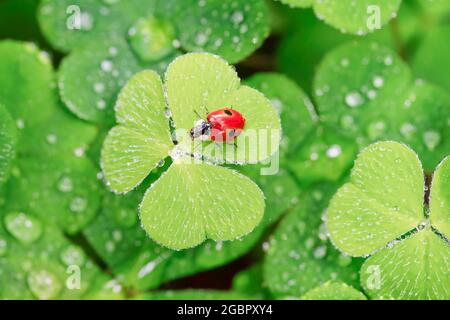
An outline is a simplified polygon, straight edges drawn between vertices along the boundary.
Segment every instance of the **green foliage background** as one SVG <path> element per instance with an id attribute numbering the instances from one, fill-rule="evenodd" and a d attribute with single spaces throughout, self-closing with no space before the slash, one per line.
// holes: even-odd
<path id="1" fill-rule="evenodd" d="M 382 140 L 394 140 L 410 145 L 422 162 L 428 188 L 435 168 L 450 152 L 450 5 L 448 0 L 369 1 L 381 5 L 382 29 L 371 32 L 366 28 L 367 0 L 354 7 L 348 0 L 219 0 L 0 0 L 0 299 L 364 299 L 368 298 L 427 299 L 450 299 L 450 275 L 449 271 L 448 216 L 438 210 L 441 242 L 430 241 L 419 254 L 426 260 L 439 259 L 433 270 L 428 264 L 403 283 L 390 273 L 380 293 L 367 287 L 367 261 L 378 259 L 368 245 L 351 249 L 362 254 L 352 257 L 339 251 L 353 244 L 351 239 L 342 245 L 333 231 L 331 242 L 327 225 L 329 202 L 340 187 L 351 180 L 350 172 L 359 151 L 372 143 Z M 170 61 L 186 52 L 210 52 L 221 56 L 234 66 L 243 84 L 258 90 L 266 96 L 280 116 L 283 133 L 280 150 L 280 171 L 275 176 L 261 176 L 259 170 L 264 164 L 249 166 L 227 165 L 251 178 L 264 193 L 266 205 L 263 219 L 250 234 L 233 241 L 206 241 L 194 248 L 177 251 L 161 246 L 149 238 L 140 224 L 138 207 L 146 191 L 172 163 L 170 157 L 160 162 L 136 189 L 122 196 L 110 192 L 100 168 L 100 155 L 105 136 L 115 124 L 114 106 L 120 90 L 134 74 L 149 68 L 163 75 Z M 450 181 L 447 165 L 442 165 L 439 177 L 440 208 L 448 208 Z M 71 4 L 82 8 L 81 30 L 70 30 L 67 26 Z M 415 247 L 404 241 L 407 250 L 393 252 L 394 267 L 407 268 L 402 262 Z M 70 289 L 73 264 L 80 267 L 81 288 Z M 382 171 L 389 178 L 404 168 L 386 165 Z M 371 207 L 358 207 L 361 199 L 354 199 L 355 208 L 365 210 Z M 392 192 L 399 185 L 385 183 Z"/>

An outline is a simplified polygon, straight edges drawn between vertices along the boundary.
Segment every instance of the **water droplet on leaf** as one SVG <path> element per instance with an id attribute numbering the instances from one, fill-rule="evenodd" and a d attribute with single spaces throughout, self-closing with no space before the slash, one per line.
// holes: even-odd
<path id="1" fill-rule="evenodd" d="M 73 183 L 71 178 L 67 176 L 64 176 L 59 180 L 58 185 L 58 190 L 65 193 L 73 191 Z"/>
<path id="2" fill-rule="evenodd" d="M 17 239 L 21 242 L 27 244 L 33 243 L 39 239 L 43 231 L 42 223 L 39 219 L 30 215 L 23 213 L 10 213 L 5 216 L 4 221 L 7 230 Z"/>
<path id="3" fill-rule="evenodd" d="M 47 270 L 43 269 L 39 269 L 37 270 L 33 270 L 28 274 L 27 281 L 29 288 L 32 293 L 37 299 L 44 300 L 54 299 L 58 297 L 62 289 L 62 285 L 60 281 L 57 276 L 53 273 Z"/>
<path id="4" fill-rule="evenodd" d="M 326 152 L 327 156 L 330 158 L 336 158 L 340 156 L 342 152 L 340 145 L 332 145 Z"/>
<path id="5" fill-rule="evenodd" d="M 428 149 L 432 151 L 433 150 L 440 144 L 441 140 L 441 136 L 439 132 L 431 130 L 432 131 L 428 131 L 424 132 L 423 136 L 423 140 L 425 145 Z"/>
<path id="6" fill-rule="evenodd" d="M 113 64 L 111 60 L 105 60 L 101 62 L 101 67 L 102 71 L 107 72 L 111 72 L 113 68 Z"/>
<path id="7" fill-rule="evenodd" d="M 313 256 L 317 259 L 321 259 L 325 257 L 326 255 L 327 249 L 326 245 L 321 245 L 314 249 Z"/>
<path id="8" fill-rule="evenodd" d="M 60 257 L 61 261 L 67 266 L 75 265 L 79 266 L 83 266 L 86 260 L 86 256 L 84 252 L 78 246 L 70 245 L 61 252 Z"/>
<path id="9" fill-rule="evenodd" d="M 361 106 L 363 104 L 364 100 L 361 94 L 355 91 L 353 91 L 346 95 L 345 99 L 345 103 L 350 107 L 353 108 Z"/>
<path id="10" fill-rule="evenodd" d="M 71 211 L 75 213 L 80 213 L 85 211 L 87 207 L 87 203 L 88 204 L 86 199 L 81 197 L 76 197 L 72 199 L 69 206 Z"/>

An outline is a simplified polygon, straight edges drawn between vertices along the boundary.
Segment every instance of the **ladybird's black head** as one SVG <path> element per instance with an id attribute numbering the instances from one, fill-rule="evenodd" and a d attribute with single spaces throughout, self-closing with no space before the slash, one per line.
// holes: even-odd
<path id="1" fill-rule="evenodd" d="M 201 137 L 204 136 L 208 136 L 212 127 L 212 126 L 211 122 L 201 120 L 196 123 L 196 124 L 190 131 L 190 135 L 192 139 L 196 139 Z"/>

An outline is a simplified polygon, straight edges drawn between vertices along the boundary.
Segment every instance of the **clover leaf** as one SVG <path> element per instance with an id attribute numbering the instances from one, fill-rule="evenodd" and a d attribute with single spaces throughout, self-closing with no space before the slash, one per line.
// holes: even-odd
<path id="1" fill-rule="evenodd" d="M 363 293 L 348 285 L 344 283 L 337 281 L 330 281 L 322 285 L 307 292 L 307 293 L 300 297 L 301 300 L 367 300 Z"/>
<path id="2" fill-rule="evenodd" d="M 333 242 L 342 251 L 354 256 L 371 255 L 364 264 L 361 270 L 361 283 L 370 297 L 404 299 L 449 299 L 449 281 L 446 273 L 448 269 L 448 257 L 450 248 L 445 232 L 448 232 L 448 177 L 448 158 L 436 170 L 432 188 L 432 197 L 424 200 L 424 180 L 422 166 L 416 154 L 405 145 L 395 142 L 378 142 L 362 151 L 355 163 L 350 181 L 338 190 L 328 209 L 328 228 Z"/>
<path id="3" fill-rule="evenodd" d="M 167 47 L 167 42 L 172 40 L 165 32 L 164 25 L 156 21 L 152 14 L 156 10 L 155 1 L 147 0 L 130 1 L 107 4 L 98 0 L 86 1 L 59 1 L 47 0 L 42 2 L 39 13 L 41 27 L 49 40 L 54 46 L 70 53 L 63 61 L 59 73 L 58 83 L 62 100 L 71 111 L 82 119 L 98 123 L 109 125 L 113 122 L 113 112 L 112 107 L 119 90 L 134 73 L 147 68 L 158 70 L 164 70 L 177 51 L 171 44 Z M 70 23 L 79 23 L 70 29 L 66 24 Z M 151 24 L 151 30 L 144 26 Z M 165 50 L 163 54 L 157 50 Z M 159 44 L 154 42 L 158 39 Z M 82 89 L 83 95 L 79 94 Z"/>
<path id="4" fill-rule="evenodd" d="M 236 71 L 219 58 L 211 55 L 190 54 L 177 59 L 169 67 L 166 73 L 166 86 L 170 111 L 176 127 L 182 133 L 175 136 L 184 151 L 221 163 L 256 163 L 267 159 L 278 150 L 281 133 L 280 126 L 280 121 L 276 111 L 265 96 L 259 92 L 245 85 L 241 86 Z M 202 143 L 192 140 L 188 133 L 198 118 L 198 114 L 206 116 L 208 112 L 225 107 L 236 109 L 243 114 L 246 122 L 245 126 L 246 130 L 235 140 L 236 148 L 231 148 L 226 144 L 218 144 L 210 141 Z M 252 135 L 256 135 L 256 139 L 250 140 Z"/>
<path id="5" fill-rule="evenodd" d="M 6 109 L 0 104 L 0 186 L 5 182 L 8 177 L 10 168 L 11 166 L 11 162 L 15 154 L 15 150 L 16 130 L 15 125 L 10 115 Z"/>
<path id="6" fill-rule="evenodd" d="M 104 197 L 102 211 L 84 232 L 89 241 L 116 275 L 122 278 L 122 282 L 130 287 L 141 289 L 153 288 L 162 283 L 199 272 L 220 266 L 239 257 L 249 250 L 254 247 L 269 225 L 276 222 L 279 216 L 285 212 L 298 201 L 299 190 L 295 181 L 286 169 L 285 153 L 289 144 L 283 144 L 280 154 L 280 169 L 276 175 L 262 176 L 261 172 L 268 164 L 262 164 L 251 166 L 232 166 L 256 182 L 266 196 L 266 205 L 264 217 L 258 227 L 250 234 L 237 241 L 230 241 L 218 242 L 208 241 L 193 249 L 180 251 L 175 253 L 161 247 L 145 237 L 144 233 L 137 223 L 137 210 L 139 201 L 150 183 L 157 179 L 158 175 L 170 165 L 170 161 L 165 161 L 161 168 L 152 173 L 137 189 L 124 196 L 109 194 Z M 297 96 L 284 88 L 285 83 L 293 85 L 282 76 L 277 74 L 260 74 L 245 80 L 245 84 L 261 91 L 270 99 L 273 107 L 279 112 L 284 129 L 284 138 L 294 141 L 298 135 L 295 129 L 300 121 L 307 123 L 308 110 L 296 107 Z M 292 97 L 284 100 L 285 96 Z"/>
<path id="7" fill-rule="evenodd" d="M 4 191 L 4 197 L 16 201 L 5 201 L 5 211 L 26 211 L 52 223 L 56 223 L 70 233 L 78 232 L 95 214 L 99 203 L 97 170 L 84 154 L 85 150 L 96 135 L 96 129 L 88 124 L 80 122 L 65 110 L 58 100 L 54 82 L 55 75 L 48 56 L 33 44 L 7 40 L 0 42 L 0 59 L 4 62 L 0 66 L 0 102 L 7 108 L 14 119 L 17 129 L 17 156 L 12 168 L 12 173 Z"/>
<path id="8" fill-rule="evenodd" d="M 138 206 L 149 183 L 145 181 L 139 188 L 125 195 L 115 195 L 111 193 L 105 195 L 101 212 L 97 216 L 83 231 L 88 241 L 116 276 L 121 279 L 121 283 L 131 288 L 138 290 L 157 288 L 163 283 L 210 269 L 221 266 L 241 256 L 256 244 L 267 226 L 266 215 L 261 223 L 252 233 L 237 241 L 229 241 L 219 242 L 207 241 L 192 249 L 180 251 L 172 251 L 157 244 L 147 237 L 138 222 Z M 151 174 L 150 178 L 156 179 L 157 175 Z"/>
<path id="9" fill-rule="evenodd" d="M 448 123 L 450 99 L 441 89 L 421 80 L 413 80 L 410 69 L 392 50 L 372 41 L 353 41 L 339 47 L 327 54 L 319 66 L 314 81 L 314 99 L 320 125 L 325 127 L 305 141 L 305 145 L 300 144 L 297 153 L 302 154 L 301 161 L 291 161 L 291 170 L 298 172 L 298 176 L 305 180 L 312 171 L 308 166 L 312 166 L 326 155 L 332 155 L 338 148 L 331 149 L 329 154 L 330 143 L 321 145 L 318 139 L 327 141 L 327 135 L 337 142 L 332 144 L 339 146 L 344 157 L 339 159 L 340 167 L 347 169 L 356 146 L 362 148 L 381 139 L 393 139 L 407 143 L 416 149 L 422 159 L 426 171 L 431 171 L 446 154 L 449 147 L 449 129 Z M 319 174 L 326 174 L 322 166 L 317 166 Z M 330 170 L 330 177 L 339 170 Z"/>
<path id="10" fill-rule="evenodd" d="M 0 210 L 2 221 L 0 225 L 0 280 L 2 284 L 0 288 L 0 299 L 39 299 L 43 300 L 54 299 L 73 299 L 82 298 L 88 290 L 92 290 L 91 283 L 101 275 L 101 271 L 79 246 L 73 244 L 64 237 L 62 233 L 54 224 L 46 222 L 31 214 L 22 212 L 11 212 Z M 77 280 L 76 270 L 81 273 L 81 277 Z"/>
<path id="11" fill-rule="evenodd" d="M 150 15 L 155 11 L 155 0 L 140 0 L 120 1 L 108 3 L 101 0 L 42 0 L 39 7 L 37 17 L 42 32 L 51 45 L 60 51 L 65 52 L 69 52 L 74 49 L 100 39 L 123 37 L 131 26 L 139 17 Z"/>
<path id="12" fill-rule="evenodd" d="M 301 184 L 310 184 L 322 180 L 337 181 L 351 165 L 351 161 L 357 150 L 380 139 L 395 139 L 412 145 L 419 153 L 424 162 L 425 170 L 430 171 L 446 153 L 448 149 L 448 120 L 450 100 L 444 91 L 424 81 L 413 80 L 409 69 L 392 50 L 373 42 L 364 41 L 345 44 L 330 52 L 320 65 L 314 80 L 314 91 L 315 107 L 301 89 L 297 87 L 298 108 L 316 110 L 315 123 L 307 134 L 302 134 L 296 139 L 297 147 L 291 149 L 288 156 L 290 160 L 288 164 L 290 171 L 296 175 Z M 296 104 L 287 100 L 287 95 L 283 92 L 277 100 L 289 104 Z M 265 81 L 275 88 L 273 81 Z"/>
<path id="13" fill-rule="evenodd" d="M 401 0 L 362 0 L 358 1 L 348 0 L 278 0 L 293 7 L 313 7 L 316 14 L 319 19 L 323 20 L 328 24 L 338 29 L 343 33 L 348 33 L 360 35 L 364 35 L 379 28 L 387 23 L 395 16 L 401 4 Z M 380 25 L 376 27 L 371 26 L 379 19 Z"/>
<path id="14" fill-rule="evenodd" d="M 211 238 L 217 241 L 222 240 L 231 240 L 248 233 L 260 222 L 264 209 L 264 198 L 262 192 L 251 180 L 236 172 L 217 166 L 205 163 L 192 165 L 180 158 L 178 163 L 174 163 L 163 177 L 144 197 L 141 207 L 141 220 L 146 230 L 155 240 L 172 248 L 183 248 L 192 247 L 204 241 L 205 238 Z M 178 196 L 175 200 L 173 192 Z M 220 193 L 221 197 L 216 199 Z"/>
<path id="15" fill-rule="evenodd" d="M 256 49 L 268 35 L 267 10 L 262 0 L 240 1 L 229 5 L 220 1 L 210 0 L 202 2 L 194 1 L 175 1 L 137 0 L 105 4 L 99 0 L 81 1 L 65 1 L 46 0 L 41 3 L 39 18 L 41 27 L 48 40 L 56 47 L 71 54 L 63 59 L 59 75 L 59 86 L 62 99 L 69 109 L 79 117 L 85 120 L 110 125 L 113 120 L 112 106 L 119 90 L 132 75 L 140 70 L 151 69 L 158 71 L 165 70 L 169 62 L 178 55 L 181 49 L 189 51 L 207 51 L 219 54 L 231 62 L 239 61 Z M 193 34 L 199 27 L 206 28 L 198 34 Z M 178 19 L 180 9 L 185 19 Z M 225 20 L 218 22 L 218 15 Z M 78 24 L 68 28 L 69 23 Z M 189 26 L 196 25 L 195 31 Z M 81 89 L 85 94 L 79 95 Z"/>
<path id="16" fill-rule="evenodd" d="M 173 6 L 177 6 L 173 10 L 167 9 L 169 16 L 176 26 L 182 48 L 188 51 L 201 51 L 210 52 L 221 56 L 231 63 L 236 63 L 246 57 L 262 44 L 269 34 L 268 15 L 267 5 L 262 0 L 238 0 L 231 2 L 226 2 L 219 0 L 186 0 L 182 2 L 173 0 L 161 2 L 167 2 Z M 183 19 L 179 19 L 180 13 L 183 13 Z"/>
<path id="17" fill-rule="evenodd" d="M 312 87 L 312 83 L 318 66 L 326 54 L 349 41 L 361 39 L 358 35 L 345 34 L 317 19 L 314 14 L 308 10 L 301 10 L 292 18 L 290 31 L 281 38 L 277 53 L 277 63 L 279 70 L 289 77 L 294 80 L 309 94 L 313 92 Z M 367 41 L 375 41 L 393 48 L 395 47 L 394 41 L 392 37 L 391 29 L 384 28 L 363 37 Z M 303 59 L 292 59 L 292 56 L 301 56 Z M 404 15 L 400 16 L 399 24 L 403 21 Z"/>
<path id="18" fill-rule="evenodd" d="M 162 82 L 154 71 L 143 71 L 132 78 L 122 90 L 116 106 L 116 117 L 119 125 L 112 129 L 105 140 L 101 162 L 105 177 L 111 189 L 119 193 L 126 193 L 138 185 L 169 153 L 174 163 L 147 192 L 140 206 L 141 220 L 144 228 L 154 240 L 173 249 L 182 249 L 195 246 L 209 238 L 216 240 L 230 240 L 249 233 L 261 219 L 264 208 L 263 194 L 251 180 L 236 172 L 201 161 L 193 161 L 183 143 L 189 140 L 193 144 L 188 133 L 196 121 L 195 111 L 203 106 L 207 108 L 237 107 L 247 120 L 245 130 L 267 129 L 279 132 L 280 126 L 278 115 L 264 96 L 255 90 L 244 86 L 239 89 L 239 79 L 231 67 L 223 60 L 210 54 L 201 53 L 186 55 L 177 59 L 169 66 L 166 77 L 167 103 L 177 129 L 185 129 L 184 136 L 177 135 L 181 145 L 174 146 L 171 140 L 165 107 L 166 103 Z M 245 151 L 238 140 L 234 151 L 240 161 L 245 162 Z M 276 151 L 279 141 L 275 141 L 264 158 L 256 160 L 263 160 Z M 223 147 L 217 144 L 213 147 L 220 151 Z"/>
<path id="19" fill-rule="evenodd" d="M 63 61 L 59 70 L 58 83 L 61 97 L 68 109 L 82 119 L 98 123 L 109 125 L 113 122 L 114 114 L 112 107 L 121 88 L 134 73 L 147 68 L 161 71 L 166 69 L 168 63 L 177 53 L 172 50 L 169 54 L 150 62 L 143 61 L 134 54 L 129 44 L 119 37 L 105 39 L 101 38 L 73 51 Z M 80 89 L 84 94 L 80 95 Z"/>
<path id="20" fill-rule="evenodd" d="M 261 0 L 238 0 L 231 3 L 215 0 L 187 0 L 183 1 L 173 0 L 143 0 L 121 1 L 108 3 L 98 0 L 43 0 L 38 11 L 38 19 L 43 34 L 54 47 L 64 52 L 69 52 L 75 48 L 94 42 L 102 38 L 123 38 L 128 32 L 131 37 L 131 45 L 145 56 L 149 53 L 140 49 L 154 46 L 146 39 L 156 26 L 162 30 L 169 31 L 164 35 L 173 35 L 174 47 L 180 47 L 186 51 L 202 51 L 214 53 L 222 56 L 231 63 L 238 62 L 246 57 L 260 46 L 269 33 L 268 12 L 265 2 Z M 157 30 L 153 35 L 156 40 L 161 39 Z M 184 19 L 179 19 L 181 12 Z M 144 47 L 140 45 L 147 43 Z"/>
<path id="21" fill-rule="evenodd" d="M 327 281 L 338 279 L 353 285 L 358 285 L 358 271 L 362 261 L 340 254 L 328 240 L 328 234 L 325 227 L 326 217 L 326 209 L 328 202 L 336 187 L 329 184 L 322 184 L 306 190 L 300 197 L 298 205 L 286 215 L 277 228 L 269 242 L 269 248 L 264 265 L 264 278 L 272 294 L 277 297 L 296 297 Z"/>
<path id="22" fill-rule="evenodd" d="M 102 167 L 107 181 L 112 190 L 121 193 L 125 193 L 137 186 L 160 161 L 168 156 L 173 144 L 170 137 L 169 128 L 165 114 L 165 104 L 162 83 L 158 75 L 151 71 L 143 71 L 132 78 L 122 90 L 116 105 L 116 115 L 118 126 L 112 129 L 105 140 L 102 152 Z"/>

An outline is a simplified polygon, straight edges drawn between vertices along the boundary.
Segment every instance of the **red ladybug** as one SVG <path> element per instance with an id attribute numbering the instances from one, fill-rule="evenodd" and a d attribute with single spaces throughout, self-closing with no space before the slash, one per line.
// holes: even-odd
<path id="1" fill-rule="evenodd" d="M 230 108 L 222 108 L 208 114 L 206 120 L 200 119 L 190 131 L 191 139 L 210 140 L 217 142 L 232 142 L 241 134 L 245 124 L 245 120 L 241 113 Z"/>

